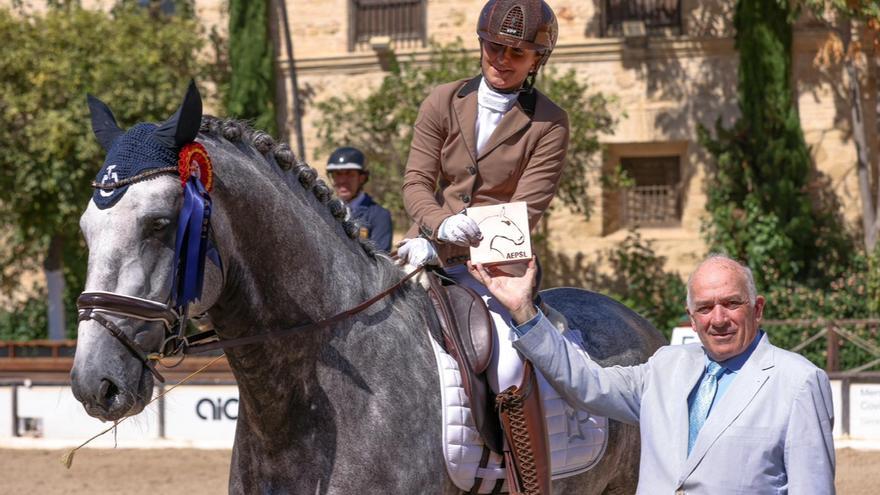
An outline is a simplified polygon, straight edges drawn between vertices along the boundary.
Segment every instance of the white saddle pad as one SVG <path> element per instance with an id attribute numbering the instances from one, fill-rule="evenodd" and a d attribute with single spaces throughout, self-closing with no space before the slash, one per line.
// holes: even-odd
<path id="1" fill-rule="evenodd" d="M 444 454 L 448 472 L 458 488 L 464 491 L 471 490 L 477 477 L 484 479 L 478 493 L 490 493 L 498 480 L 506 478 L 504 469 L 500 467 L 502 459 L 500 455 L 492 453 L 486 468 L 480 468 L 479 464 L 483 450 L 483 442 L 475 426 L 461 379 L 458 365 L 454 358 L 442 350 L 431 338 L 440 377 L 443 409 L 443 434 Z M 601 459 L 607 445 L 608 429 L 607 418 L 591 415 L 586 412 L 574 409 L 567 404 L 538 372 L 538 378 L 550 443 L 552 478 L 558 479 L 582 473 L 592 468 Z M 507 492 L 506 483 L 501 491 Z"/>

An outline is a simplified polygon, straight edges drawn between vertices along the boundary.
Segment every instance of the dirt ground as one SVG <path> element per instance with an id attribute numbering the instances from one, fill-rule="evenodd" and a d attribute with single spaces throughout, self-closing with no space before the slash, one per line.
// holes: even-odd
<path id="1" fill-rule="evenodd" d="M 197 495 L 226 493 L 230 450 L 155 449 L 134 449 L 128 450 L 86 449 L 78 451 L 71 470 L 65 469 L 60 460 L 65 451 L 49 450 L 0 449 L 0 492 L 5 494 L 76 495 L 99 495 L 124 493 L 131 495 Z M 839 495 L 875 495 L 880 484 L 880 451 L 864 451 L 849 449 L 837 450 L 837 486 Z"/>

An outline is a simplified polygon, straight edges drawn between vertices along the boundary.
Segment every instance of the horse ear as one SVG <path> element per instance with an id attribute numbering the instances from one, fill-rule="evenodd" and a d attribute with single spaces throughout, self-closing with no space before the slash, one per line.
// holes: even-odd
<path id="1" fill-rule="evenodd" d="M 202 99 L 193 79 L 191 80 L 182 104 L 171 118 L 160 125 L 155 134 L 156 138 L 168 148 L 176 149 L 194 140 L 198 134 L 202 117 Z"/>
<path id="2" fill-rule="evenodd" d="M 123 133 L 116 122 L 115 118 L 107 105 L 93 95 L 87 94 L 87 100 L 91 116 L 91 122 L 93 131 L 99 143 L 105 151 L 109 151 L 113 143 L 118 136 Z"/>

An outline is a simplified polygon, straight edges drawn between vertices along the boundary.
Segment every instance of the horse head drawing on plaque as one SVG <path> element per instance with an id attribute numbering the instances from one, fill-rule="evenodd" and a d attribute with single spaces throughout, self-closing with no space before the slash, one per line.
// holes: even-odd
<path id="1" fill-rule="evenodd" d="M 229 480 L 230 493 L 458 493 L 460 489 L 447 471 L 438 359 L 439 323 L 423 287 L 405 279 L 407 274 L 388 257 L 361 240 L 347 208 L 309 166 L 295 158 L 289 147 L 241 122 L 202 115 L 201 96 L 192 83 L 178 111 L 165 122 L 120 129 L 109 107 L 96 98 L 89 98 L 93 131 L 108 154 L 93 183 L 94 193 L 79 221 L 89 249 L 86 287 L 78 302 L 80 313 L 77 348 L 71 375 L 72 392 L 89 414 L 108 422 L 139 413 L 151 398 L 155 382 L 162 379 L 154 357 L 183 354 L 194 348 L 196 336 L 186 334 L 186 319 L 206 313 L 215 326 L 217 348 L 223 347 L 238 386 L 240 403 Z M 625 307 L 605 297 L 578 289 L 549 289 L 541 296 L 582 330 L 588 353 L 603 365 L 632 365 L 646 360 L 661 341 L 653 327 Z M 640 439 L 636 427 L 612 422 L 603 459 L 587 471 L 554 481 L 555 492 L 579 494 L 634 490 Z M 520 242 L 522 231 L 497 219 L 510 230 L 509 242 Z"/>
<path id="2" fill-rule="evenodd" d="M 478 224 L 483 232 L 491 232 L 489 239 L 489 249 L 503 256 L 505 250 L 511 246 L 521 246 L 525 241 L 525 235 L 522 229 L 514 220 L 507 216 L 503 206 L 499 214 L 489 216 L 481 220 Z"/>

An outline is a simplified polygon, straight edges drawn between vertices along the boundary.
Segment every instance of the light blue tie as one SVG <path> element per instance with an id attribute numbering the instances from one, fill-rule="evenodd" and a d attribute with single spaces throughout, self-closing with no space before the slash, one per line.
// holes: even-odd
<path id="1" fill-rule="evenodd" d="M 690 454 L 699 433 L 704 424 L 717 391 L 717 379 L 726 369 L 714 361 L 710 361 L 705 374 L 700 384 L 689 412 L 689 427 L 688 454 Z"/>

